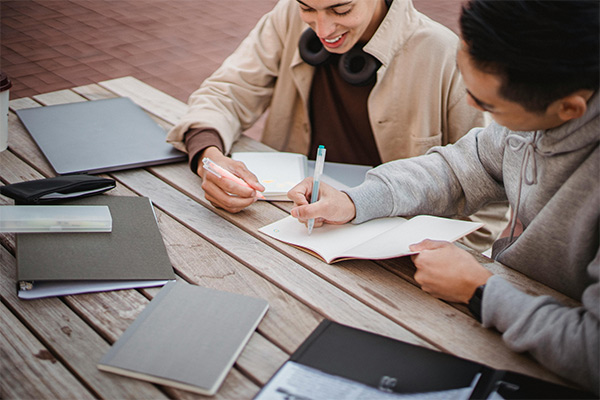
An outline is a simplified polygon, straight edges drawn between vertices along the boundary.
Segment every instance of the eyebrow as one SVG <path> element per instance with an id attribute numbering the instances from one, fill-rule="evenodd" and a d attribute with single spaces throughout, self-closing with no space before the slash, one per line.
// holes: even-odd
<path id="1" fill-rule="evenodd" d="M 352 0 L 349 0 L 349 1 L 338 3 L 327 7 L 328 9 L 332 9 L 338 7 L 344 6 L 349 4 L 352 3 Z M 313 8 L 302 1 L 300 0 L 296 0 L 297 2 L 306 7 L 311 8 Z"/>
<path id="2" fill-rule="evenodd" d="M 494 107 L 491 105 L 482 101 L 476 97 L 467 89 L 466 91 L 468 95 L 472 98 L 475 103 L 482 108 L 487 110 L 490 111 L 494 110 Z"/>

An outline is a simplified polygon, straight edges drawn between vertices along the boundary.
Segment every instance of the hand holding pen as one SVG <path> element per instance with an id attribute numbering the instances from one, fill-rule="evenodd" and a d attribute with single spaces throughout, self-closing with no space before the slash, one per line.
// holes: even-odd
<path id="1" fill-rule="evenodd" d="M 314 203 L 309 203 L 308 199 L 312 197 L 313 189 L 313 178 L 306 178 L 288 192 L 288 198 L 294 202 L 294 207 L 291 211 L 291 215 L 299 221 L 307 225 L 310 219 L 314 220 L 314 228 L 318 228 L 324 224 L 344 224 L 354 219 L 356 211 L 354 204 L 347 194 L 330 186 L 330 185 L 320 181 L 318 193 L 318 201 Z"/>
<path id="2" fill-rule="evenodd" d="M 315 167 L 315 173 L 313 178 L 306 178 L 288 192 L 287 197 L 294 202 L 294 207 L 291 211 L 292 216 L 309 227 L 309 233 L 314 228 L 323 225 L 323 223 L 334 224 L 343 224 L 348 222 L 355 218 L 355 208 L 354 204 L 347 194 L 332 187 L 320 181 L 325 157 L 325 148 L 321 145 L 322 151 L 317 153 L 317 161 Z"/>
<path id="3" fill-rule="evenodd" d="M 258 199 L 265 197 L 259 192 L 265 189 L 258 181 L 254 175 L 247 169 L 243 163 L 221 156 L 218 164 L 212 158 L 204 157 L 203 162 L 199 163 L 198 174 L 203 178 L 202 185 L 206 199 L 212 203 L 215 207 L 221 208 L 233 213 L 239 212 L 253 203 Z"/>
<path id="4" fill-rule="evenodd" d="M 218 165 L 208 158 L 206 156 L 203 160 L 203 168 L 215 175 L 221 178 L 227 179 L 232 181 L 238 184 L 249 188 L 255 190 L 247 182 L 240 178 L 234 175 L 234 174 Z M 258 191 L 256 191 L 256 196 L 264 200 L 264 196 Z"/>

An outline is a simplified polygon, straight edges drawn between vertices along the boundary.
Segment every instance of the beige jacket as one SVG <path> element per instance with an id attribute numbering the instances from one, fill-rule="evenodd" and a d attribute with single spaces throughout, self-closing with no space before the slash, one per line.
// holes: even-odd
<path id="1" fill-rule="evenodd" d="M 377 81 L 368 99 L 368 109 L 372 130 L 383 162 L 424 154 L 432 146 L 453 143 L 473 127 L 488 125 L 483 114 L 468 106 L 465 100 L 466 92 L 455 61 L 458 38 L 454 33 L 415 10 L 410 0 L 395 0 L 375 34 L 363 49 L 383 63 L 377 74 Z M 168 134 L 167 141 L 184 152 L 183 136 L 189 128 L 213 128 L 219 132 L 225 147 L 225 153 L 229 153 L 234 142 L 269 108 L 261 141 L 277 150 L 308 154 L 311 137 L 308 104 L 314 68 L 301 59 L 298 48 L 299 37 L 308 26 L 301 20 L 297 0 L 280 0 L 273 10 L 264 16 L 240 45 L 189 99 L 189 110 Z M 471 242 L 477 249 L 488 248 L 506 224 L 506 208 L 494 210 L 485 221 L 493 236 L 482 245 Z"/>

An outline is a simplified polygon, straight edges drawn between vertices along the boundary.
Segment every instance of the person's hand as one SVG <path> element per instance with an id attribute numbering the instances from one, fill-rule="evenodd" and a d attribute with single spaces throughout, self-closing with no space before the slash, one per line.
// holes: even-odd
<path id="1" fill-rule="evenodd" d="M 309 219 L 314 218 L 315 222 L 314 227 L 321 227 L 323 223 L 334 224 L 343 224 L 350 221 L 355 218 L 356 211 L 354 204 L 347 194 L 331 187 L 325 183 L 321 182 L 319 186 L 319 200 L 311 205 L 309 202 L 312 194 L 313 182 L 313 178 L 306 178 L 288 192 L 287 197 L 294 202 L 294 207 L 291 211 L 291 215 L 296 218 L 301 222 L 306 224 Z"/>
<path id="2" fill-rule="evenodd" d="M 205 193 L 205 197 L 214 206 L 225 210 L 232 213 L 237 213 L 257 201 L 257 191 L 263 192 L 265 189 L 258 181 L 255 175 L 248 170 L 244 163 L 237 161 L 223 155 L 219 149 L 215 147 L 208 147 L 199 158 L 197 174 L 202 178 L 202 188 Z M 206 156 L 223 168 L 231 172 L 242 179 L 249 184 L 251 188 L 236 183 L 229 179 L 217 176 L 203 168 L 202 159 Z"/>
<path id="3" fill-rule="evenodd" d="M 451 302 L 468 303 L 478 286 L 485 284 L 492 273 L 483 267 L 471 254 L 449 242 L 429 240 L 425 240 L 419 243 L 410 246 L 411 251 L 420 251 L 411 257 L 417 269 L 414 278 L 424 291 L 434 296 Z"/>

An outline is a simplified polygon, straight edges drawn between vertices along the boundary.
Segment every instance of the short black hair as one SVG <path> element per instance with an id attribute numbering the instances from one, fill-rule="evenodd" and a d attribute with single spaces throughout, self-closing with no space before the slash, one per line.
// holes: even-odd
<path id="1" fill-rule="evenodd" d="M 571 0 L 471 0 L 463 6 L 460 21 L 461 34 L 468 47 L 468 53 L 477 68 L 485 72 L 497 75 L 503 80 L 499 94 L 508 100 L 517 102 L 530 112 L 544 112 L 551 103 L 580 89 L 589 89 L 595 91 L 599 88 L 600 28 L 599 0 L 576 1 Z"/>

